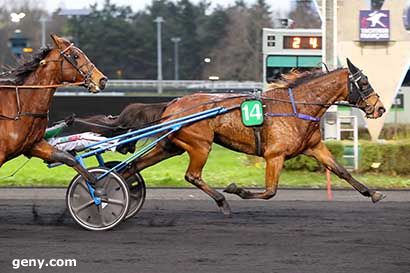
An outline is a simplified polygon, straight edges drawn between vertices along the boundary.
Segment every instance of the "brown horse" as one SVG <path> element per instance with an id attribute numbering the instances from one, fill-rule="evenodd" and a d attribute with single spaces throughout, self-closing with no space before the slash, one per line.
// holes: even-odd
<path id="1" fill-rule="evenodd" d="M 94 93 L 104 89 L 107 79 L 91 62 L 83 52 L 68 41 L 55 35 L 50 35 L 56 48 L 50 49 L 44 49 L 34 56 L 32 60 L 11 71 L 11 75 L 14 79 L 0 82 L 0 166 L 7 161 L 22 154 L 30 157 L 34 156 L 52 162 L 62 162 L 74 168 L 91 182 L 95 182 L 94 178 L 82 167 L 76 161 L 70 154 L 56 150 L 43 139 L 48 120 L 48 112 L 56 88 L 67 83 L 72 83 L 85 86 Z"/>
<path id="2" fill-rule="evenodd" d="M 200 93 L 186 96 L 168 105 L 162 113 L 163 120 L 167 120 L 209 109 L 218 106 L 235 109 L 225 114 L 189 125 L 169 136 L 167 140 L 160 143 L 150 152 L 133 163 L 123 174 L 125 178 L 129 177 L 133 174 L 170 157 L 187 152 L 190 160 L 185 179 L 212 197 L 225 215 L 230 215 L 230 208 L 223 195 L 210 187 L 202 178 L 202 171 L 214 142 L 230 149 L 252 155 L 258 155 L 258 150 L 266 162 L 265 188 L 264 192 L 253 192 L 240 188 L 233 184 L 226 187 L 225 192 L 237 195 L 245 199 L 269 199 L 276 195 L 279 176 L 285 160 L 303 154 L 313 157 L 334 173 L 345 180 L 364 196 L 370 197 L 374 203 L 385 197 L 379 192 L 370 189 L 355 179 L 334 158 L 321 140 L 320 127 L 318 121 L 306 120 L 293 116 L 274 116 L 278 113 L 294 113 L 290 101 L 289 88 L 292 88 L 298 112 L 313 117 L 320 118 L 329 106 L 338 101 L 346 101 L 363 110 L 368 118 L 378 118 L 386 111 L 364 74 L 348 60 L 349 69 L 338 69 L 329 73 L 319 72 L 294 72 L 283 76 L 283 80 L 272 84 L 270 89 L 262 93 L 261 99 L 264 105 L 265 121 L 261 128 L 260 149 L 258 147 L 254 130 L 242 124 L 240 111 L 238 106 L 249 96 L 233 94 L 210 94 Z"/>

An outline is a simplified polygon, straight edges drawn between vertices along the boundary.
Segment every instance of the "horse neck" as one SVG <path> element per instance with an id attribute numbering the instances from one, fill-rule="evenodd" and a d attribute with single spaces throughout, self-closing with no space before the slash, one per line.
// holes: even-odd
<path id="1" fill-rule="evenodd" d="M 59 63 L 54 63 L 56 64 L 47 69 L 43 68 L 40 66 L 27 77 L 22 85 L 33 86 L 40 86 L 60 84 L 61 82 L 61 69 L 58 68 Z M 20 96 L 24 104 L 24 100 L 30 102 L 29 104 L 32 109 L 35 109 L 45 111 L 50 107 L 54 93 L 57 88 L 34 88 L 30 89 L 25 89 L 24 92 L 20 92 Z"/>
<path id="2" fill-rule="evenodd" d="M 311 80 L 295 88 L 295 101 L 303 101 L 308 103 L 323 104 L 324 106 L 304 104 L 299 104 L 297 107 L 300 112 L 311 115 L 311 116 L 320 117 L 325 113 L 329 106 L 337 101 L 345 100 L 348 94 L 347 84 L 348 78 L 347 70 L 343 69 L 340 69 Z"/>

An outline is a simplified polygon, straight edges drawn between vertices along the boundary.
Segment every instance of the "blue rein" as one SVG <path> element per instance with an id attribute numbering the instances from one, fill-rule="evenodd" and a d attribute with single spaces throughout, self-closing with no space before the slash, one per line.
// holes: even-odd
<path id="1" fill-rule="evenodd" d="M 292 89 L 290 88 L 288 88 L 288 92 L 291 104 L 292 105 L 293 113 L 268 113 L 264 114 L 267 116 L 274 117 L 295 117 L 304 120 L 316 122 L 320 122 L 320 118 L 315 117 L 297 112 L 296 104 L 294 99 Z"/>

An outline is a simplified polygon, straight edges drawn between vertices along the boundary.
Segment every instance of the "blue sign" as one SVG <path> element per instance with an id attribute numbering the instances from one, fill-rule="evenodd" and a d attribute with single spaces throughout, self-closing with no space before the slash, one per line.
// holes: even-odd
<path id="1" fill-rule="evenodd" d="M 360 41 L 390 41 L 390 12 L 387 10 L 360 10 L 360 18 L 359 22 L 360 26 L 360 38 L 359 36 Z"/>

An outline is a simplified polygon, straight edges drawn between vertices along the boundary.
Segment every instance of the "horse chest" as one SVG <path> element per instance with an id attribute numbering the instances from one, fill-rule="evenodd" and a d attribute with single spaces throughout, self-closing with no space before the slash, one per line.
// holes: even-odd
<path id="1" fill-rule="evenodd" d="M 4 140 L 4 149 L 8 151 L 8 154 L 15 156 L 25 151 L 30 148 L 36 143 L 43 139 L 44 134 L 47 124 L 47 120 L 41 120 L 37 119 L 33 121 L 32 118 L 22 118 L 21 120 L 15 121 L 8 121 L 3 123 L 1 127 L 2 129 L 2 134 L 5 135 Z"/>

